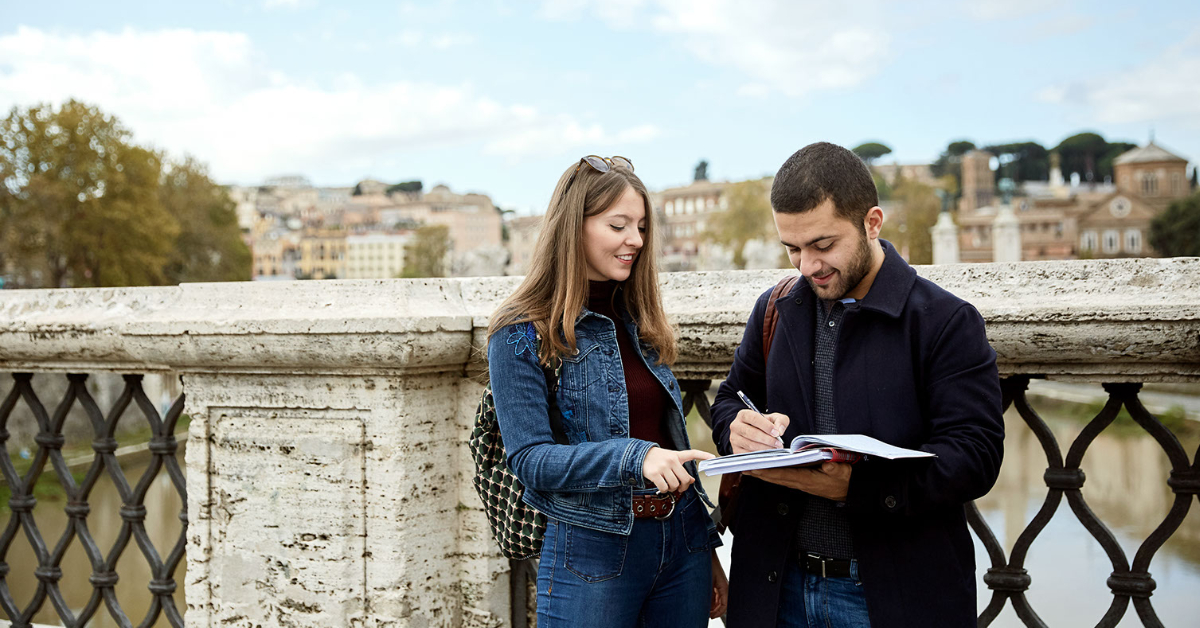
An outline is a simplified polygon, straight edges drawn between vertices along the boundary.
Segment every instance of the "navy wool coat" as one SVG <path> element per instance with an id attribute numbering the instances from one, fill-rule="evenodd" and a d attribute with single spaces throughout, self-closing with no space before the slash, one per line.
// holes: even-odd
<path id="1" fill-rule="evenodd" d="M 905 461 L 867 460 L 854 465 L 846 502 L 854 547 L 873 628 L 976 626 L 976 594 L 973 544 L 965 519 L 964 504 L 987 493 L 997 478 L 1002 458 L 1003 428 L 1001 396 L 994 352 L 986 340 L 984 321 L 974 307 L 920 276 L 883 240 L 885 260 L 866 297 L 846 310 L 836 349 L 833 398 L 839 432 L 865 434 L 895 445 L 932 452 L 938 457 Z M 769 289 L 756 301 L 728 378 L 720 387 L 712 408 L 714 438 L 722 455 L 731 453 L 728 429 L 743 405 L 734 392 L 741 389 L 765 412 L 781 412 L 791 417 L 784 441 L 815 430 L 813 399 L 815 293 L 801 280 L 791 292 L 777 301 L 778 322 L 767 365 L 763 365 L 762 328 Z M 730 628 L 755 628 L 774 625 L 780 593 L 780 576 L 800 548 L 793 547 L 801 505 L 800 492 L 744 476 L 733 531 L 728 617 Z"/>

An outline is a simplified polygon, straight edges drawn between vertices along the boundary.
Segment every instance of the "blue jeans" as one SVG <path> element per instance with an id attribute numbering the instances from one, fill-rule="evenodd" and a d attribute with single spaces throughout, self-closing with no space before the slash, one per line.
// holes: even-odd
<path id="1" fill-rule="evenodd" d="M 851 562 L 851 578 L 824 578 L 817 574 L 807 574 L 796 559 L 789 560 L 783 576 L 777 622 L 778 628 L 869 628 L 870 624 L 863 587 L 858 575 L 858 561 Z"/>
<path id="2" fill-rule="evenodd" d="M 668 626 L 703 628 L 707 625 L 711 599 L 712 579 L 707 510 L 692 488 L 680 499 L 671 517 L 662 521 L 651 518 L 636 520 L 629 536 L 593 530 L 549 519 L 541 553 L 537 583 L 537 628 L 625 628 Z"/>

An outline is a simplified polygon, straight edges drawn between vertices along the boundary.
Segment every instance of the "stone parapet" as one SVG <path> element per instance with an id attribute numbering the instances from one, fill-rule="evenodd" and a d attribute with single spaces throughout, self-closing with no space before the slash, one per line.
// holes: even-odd
<path id="1" fill-rule="evenodd" d="M 204 372 L 274 372 L 337 373 L 454 371 L 480 361 L 489 314 L 520 281 L 515 277 L 431 280 L 381 280 L 274 283 L 186 284 L 176 287 L 13 291 L 0 293 L 0 366 L 9 370 L 114 370 Z M 1180 258 L 919 266 L 920 274 L 974 304 L 987 320 L 989 339 L 998 352 L 1001 372 L 1138 381 L 1189 379 L 1200 376 L 1200 258 Z M 662 297 L 678 331 L 680 376 L 720 379 L 727 368 L 754 300 L 790 270 L 664 273 Z"/>

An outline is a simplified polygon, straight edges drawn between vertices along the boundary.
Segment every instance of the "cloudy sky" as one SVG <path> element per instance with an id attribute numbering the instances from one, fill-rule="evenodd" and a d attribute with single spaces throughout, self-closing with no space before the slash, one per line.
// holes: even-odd
<path id="1" fill-rule="evenodd" d="M 806 0 L 602 0 L 371 2 L 314 0 L 92 1 L 8 2 L 0 14 L 0 111 L 77 97 L 119 117 L 141 142 L 204 160 L 221 183 L 255 184 L 272 175 L 303 174 L 319 185 L 348 185 L 367 176 L 391 182 L 412 179 L 490 194 L 497 204 L 524 212 L 542 211 L 559 173 L 583 154 L 626 154 L 652 189 L 687 183 L 698 159 L 709 160 L 711 178 L 738 179 L 772 173 L 791 152 L 812 141 L 826 140 L 848 145 L 883 140 L 901 163 L 933 160 L 949 141 L 968 138 L 980 144 L 1034 139 L 1049 146 L 1080 130 L 1095 130 L 1109 139 L 1144 143 L 1152 130 L 1159 143 L 1191 160 L 1200 160 L 1200 1 L 1143 3 L 1027 0 L 810 2 Z"/>

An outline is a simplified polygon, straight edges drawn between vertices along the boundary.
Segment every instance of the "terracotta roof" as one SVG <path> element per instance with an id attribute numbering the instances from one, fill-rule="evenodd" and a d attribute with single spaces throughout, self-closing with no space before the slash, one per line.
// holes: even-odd
<path id="1" fill-rule="evenodd" d="M 1174 161 L 1187 161 L 1150 141 L 1146 146 L 1136 148 L 1126 152 L 1115 158 L 1114 164 L 1140 163 Z"/>

